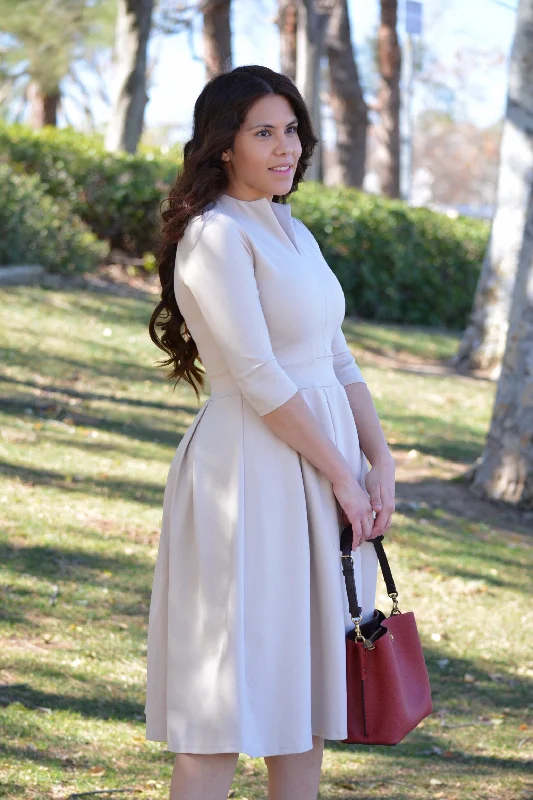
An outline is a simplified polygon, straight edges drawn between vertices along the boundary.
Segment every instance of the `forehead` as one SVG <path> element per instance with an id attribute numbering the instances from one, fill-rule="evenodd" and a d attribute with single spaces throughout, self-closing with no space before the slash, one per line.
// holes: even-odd
<path id="1" fill-rule="evenodd" d="M 268 95 L 257 100 L 249 110 L 246 117 L 246 123 L 247 127 L 259 125 L 284 125 L 292 120 L 296 120 L 296 115 L 290 103 L 284 96 L 278 95 Z"/>

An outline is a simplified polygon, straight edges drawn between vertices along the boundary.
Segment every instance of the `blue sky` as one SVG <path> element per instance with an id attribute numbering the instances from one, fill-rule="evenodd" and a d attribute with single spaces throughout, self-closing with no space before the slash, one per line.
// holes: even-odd
<path id="1" fill-rule="evenodd" d="M 480 125 L 488 125 L 502 117 L 505 106 L 508 57 L 514 32 L 516 0 L 426 0 L 423 4 L 423 40 L 442 65 L 445 82 L 462 93 L 467 116 Z M 193 105 L 205 81 L 200 24 L 199 20 L 191 38 L 185 34 L 150 41 L 150 56 L 158 56 L 149 92 L 150 100 L 146 109 L 147 126 L 166 124 L 179 126 L 179 138 L 185 140 L 189 135 Z M 279 70 L 279 41 L 276 27 L 272 22 L 276 9 L 276 0 L 233 0 L 233 46 L 234 66 L 256 62 Z M 352 39 L 359 48 L 375 32 L 378 22 L 379 0 L 349 0 L 352 26 Z M 104 105 L 94 105 L 96 120 L 102 124 L 108 115 Z M 75 124 L 82 124 L 78 113 L 69 102 L 66 111 Z M 403 0 L 400 0 L 401 14 L 399 33 L 403 36 Z M 417 98 L 415 90 L 415 112 L 421 108 L 421 97 Z M 329 140 L 333 131 L 325 129 L 324 134 Z M 191 39 L 195 50 L 193 54 L 190 44 Z"/>

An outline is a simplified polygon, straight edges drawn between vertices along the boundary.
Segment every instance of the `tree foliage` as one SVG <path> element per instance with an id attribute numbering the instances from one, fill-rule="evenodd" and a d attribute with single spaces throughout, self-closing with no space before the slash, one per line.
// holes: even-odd
<path id="1" fill-rule="evenodd" d="M 96 48 L 112 47 L 115 12 L 115 0 L 63 0 L 59 3 L 55 0 L 0 0 L 0 18 L 2 22 L 2 33 L 0 37 L 0 84 L 3 96 L 11 100 L 25 96 L 29 83 L 36 82 L 44 93 L 57 91 L 66 77 L 72 75 L 73 63 L 87 60 Z"/>

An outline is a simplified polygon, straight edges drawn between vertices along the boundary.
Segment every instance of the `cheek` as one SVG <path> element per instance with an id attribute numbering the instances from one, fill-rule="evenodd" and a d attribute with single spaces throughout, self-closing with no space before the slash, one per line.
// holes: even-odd
<path id="1" fill-rule="evenodd" d="M 235 148 L 235 167 L 244 173 L 251 172 L 262 166 L 262 163 L 265 159 L 264 148 L 261 148 L 260 143 L 252 138 L 241 140 Z"/>
<path id="2" fill-rule="evenodd" d="M 261 167 L 267 167 L 269 162 L 270 153 L 267 152 L 267 148 L 261 146 L 259 142 L 254 146 L 250 146 L 247 151 L 246 156 L 246 163 L 248 168 L 252 170 Z"/>

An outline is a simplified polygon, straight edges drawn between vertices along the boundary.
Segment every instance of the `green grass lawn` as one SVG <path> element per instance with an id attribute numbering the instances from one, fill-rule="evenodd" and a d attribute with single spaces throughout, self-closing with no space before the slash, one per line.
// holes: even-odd
<path id="1" fill-rule="evenodd" d="M 162 744 L 145 742 L 143 717 L 147 618 L 166 476 L 174 451 L 199 408 L 193 390 L 173 387 L 155 363 L 161 356 L 148 337 L 147 324 L 155 303 L 154 297 L 121 297 L 83 290 L 61 291 L 23 287 L 0 292 L 2 308 L 1 462 L 4 476 L 0 492 L 0 719 L 0 796 L 17 800 L 72 797 L 78 793 L 120 789 L 125 793 L 93 796 L 166 798 L 173 757 Z M 436 365 L 454 354 L 458 335 L 345 320 L 345 332 L 368 382 L 398 465 L 397 510 L 385 544 L 399 592 L 399 609 L 415 611 L 432 685 L 434 712 L 397 746 L 349 746 L 326 741 L 320 798 L 514 800 L 533 798 L 533 651 L 531 524 L 477 501 L 476 512 L 453 500 L 465 487 L 453 479 L 478 457 L 484 444 L 495 388 L 492 382 L 413 368 L 413 361 Z M 251 800 L 267 797 L 265 762 L 241 754 L 231 794 Z M 380 578 L 377 605 L 389 615 L 391 604 Z M 431 502 L 423 491 L 431 483 Z"/>

